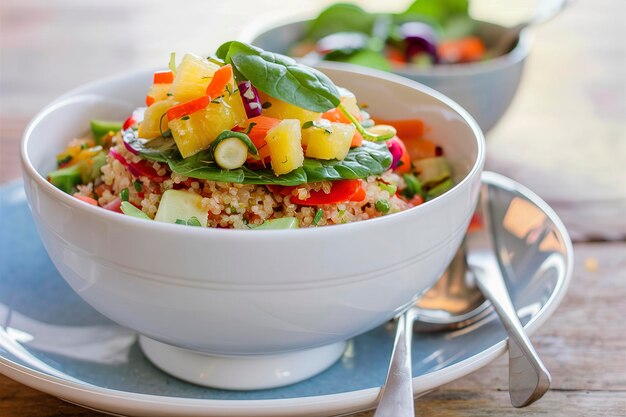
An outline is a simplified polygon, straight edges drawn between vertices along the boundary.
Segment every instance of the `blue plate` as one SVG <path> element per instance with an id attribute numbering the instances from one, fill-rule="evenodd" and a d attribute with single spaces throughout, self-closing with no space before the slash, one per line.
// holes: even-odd
<path id="1" fill-rule="evenodd" d="M 42 245 L 31 217 L 21 183 L 17 182 L 0 188 L 0 356 L 0 372 L 27 385 L 78 404 L 105 412 L 132 415 L 228 415 L 232 416 L 327 415 L 353 412 L 374 407 L 381 386 L 384 382 L 394 336 L 393 325 L 383 326 L 353 339 L 343 357 L 328 370 L 306 381 L 282 388 L 254 391 L 230 391 L 204 388 L 175 379 L 156 368 L 143 356 L 134 333 L 105 318 L 80 299 L 56 271 Z M 557 307 L 565 291 L 571 274 L 572 247 L 564 227 L 552 210 L 533 193 L 510 180 L 496 174 L 485 173 L 482 180 L 489 184 L 496 239 L 511 294 L 521 320 L 529 332 L 536 330 Z M 413 354 L 414 393 L 418 395 L 472 372 L 487 364 L 506 350 L 505 333 L 499 321 L 492 317 L 471 327 L 452 332 L 414 335 Z"/>

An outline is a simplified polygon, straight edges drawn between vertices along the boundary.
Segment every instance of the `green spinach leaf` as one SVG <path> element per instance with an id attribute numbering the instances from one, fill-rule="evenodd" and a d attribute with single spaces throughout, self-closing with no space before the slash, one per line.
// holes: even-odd
<path id="1" fill-rule="evenodd" d="M 405 11 L 398 15 L 398 17 L 422 16 L 427 20 L 433 19 L 432 20 L 440 25 L 442 25 L 451 18 L 457 16 L 469 16 L 469 7 L 468 0 L 415 0 Z"/>
<path id="2" fill-rule="evenodd" d="M 286 56 L 265 51 L 261 49 L 241 42 L 232 41 L 218 48 L 219 57 L 224 57 L 225 62 L 230 63 L 248 80 L 258 89 L 273 97 L 277 98 L 302 108 L 317 112 L 325 112 L 336 107 L 341 103 L 340 94 L 333 82 L 324 74 L 312 68 L 299 64 L 293 59 Z M 227 44 L 228 50 L 224 52 Z"/>
<path id="3" fill-rule="evenodd" d="M 371 34 L 377 15 L 368 13 L 357 5 L 346 3 L 338 3 L 330 6 L 319 14 L 317 18 L 311 22 L 305 37 L 315 40 L 334 33 L 347 31 L 354 32 L 359 32 L 367 34 Z"/>
<path id="4" fill-rule="evenodd" d="M 351 179 L 365 178 L 372 175 L 380 175 L 390 167 L 393 158 L 384 142 L 377 143 L 364 141 L 362 146 L 351 149 L 345 159 L 340 161 L 336 160 L 322 160 L 305 158 L 303 168 L 306 173 L 308 182 L 312 182 L 328 180 Z"/>
<path id="5" fill-rule="evenodd" d="M 161 162 L 166 162 L 169 160 L 180 156 L 176 143 L 172 137 L 160 137 L 150 140 L 143 139 L 137 137 L 137 131 L 132 129 L 128 129 L 123 132 L 123 140 L 141 156 L 146 159 Z"/>

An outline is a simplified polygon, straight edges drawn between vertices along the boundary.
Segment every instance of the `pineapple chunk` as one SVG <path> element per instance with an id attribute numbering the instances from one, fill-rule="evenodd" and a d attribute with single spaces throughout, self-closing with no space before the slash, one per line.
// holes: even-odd
<path id="1" fill-rule="evenodd" d="M 353 93 L 345 88 L 339 87 L 342 105 L 343 104 L 349 112 L 357 117 L 360 115 L 360 109 L 357 103 L 357 99 Z"/>
<path id="2" fill-rule="evenodd" d="M 138 129 L 138 135 L 140 138 L 151 139 L 161 136 L 162 132 L 166 132 L 168 129 L 168 123 L 167 116 L 164 116 L 170 108 L 177 104 L 174 100 L 163 100 L 161 101 L 157 101 L 147 108 L 144 114 L 144 118 Z"/>
<path id="3" fill-rule="evenodd" d="M 242 123 L 246 120 L 246 114 L 239 94 L 235 93 L 229 96 L 227 92 L 225 97 L 218 102 L 214 103 L 210 103 L 206 109 L 193 113 L 186 117 L 169 121 L 169 125 L 174 139 L 183 158 L 186 158 L 202 150 L 207 149 L 216 137 L 224 130 L 228 130 L 232 128 L 236 125 Z"/>
<path id="4" fill-rule="evenodd" d="M 180 102 L 188 101 L 205 95 L 207 87 L 216 70 L 219 69 L 219 66 L 195 55 L 191 54 L 186 54 L 183 58 L 177 69 L 175 78 L 169 92 L 172 94 L 174 99 Z"/>
<path id="5" fill-rule="evenodd" d="M 167 95 L 172 84 L 153 84 L 150 88 L 148 92 L 147 96 L 150 97 L 156 102 L 167 99 L 168 97 Z"/>
<path id="6" fill-rule="evenodd" d="M 300 122 L 295 119 L 286 119 L 281 121 L 278 125 L 268 131 L 265 139 L 268 143 L 272 169 L 276 175 L 280 175 L 288 173 L 302 166 L 304 159 L 303 151 L 301 145 L 301 137 Z"/>
<path id="7" fill-rule="evenodd" d="M 262 92 L 259 92 L 260 99 L 262 103 L 270 103 L 269 107 L 262 110 L 263 115 L 274 118 L 281 119 L 298 119 L 301 124 L 310 121 L 317 120 L 321 117 L 321 113 L 314 112 L 294 105 L 272 97 Z"/>
<path id="8" fill-rule="evenodd" d="M 349 152 L 351 143 L 355 132 L 355 127 L 351 124 L 333 122 L 326 125 L 317 124 L 306 129 L 303 129 L 303 140 L 306 135 L 307 144 L 306 153 L 306 157 L 328 160 L 332 159 L 343 160 Z"/>

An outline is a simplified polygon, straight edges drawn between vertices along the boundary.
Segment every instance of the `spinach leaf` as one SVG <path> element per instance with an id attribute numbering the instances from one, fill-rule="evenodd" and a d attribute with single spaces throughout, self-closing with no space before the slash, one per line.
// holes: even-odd
<path id="1" fill-rule="evenodd" d="M 393 158 L 384 142 L 377 143 L 364 141 L 362 146 L 351 149 L 345 159 L 340 161 L 336 160 L 322 160 L 305 158 L 303 168 L 306 173 L 308 182 L 313 182 L 327 180 L 352 179 L 365 178 L 372 175 L 380 175 L 390 167 Z"/>
<path id="2" fill-rule="evenodd" d="M 442 26 L 446 21 L 455 16 L 469 16 L 469 7 L 468 0 L 415 0 L 405 11 L 398 15 L 400 17 L 420 16 L 429 20 L 431 19 Z"/>
<path id="3" fill-rule="evenodd" d="M 342 59 L 332 59 L 334 60 L 347 63 L 364 66 L 385 71 L 391 71 L 392 67 L 390 63 L 385 56 L 384 56 L 379 52 L 371 50 L 366 49 L 357 52 L 346 58 Z"/>
<path id="4" fill-rule="evenodd" d="M 142 139 L 137 137 L 137 131 L 132 129 L 128 129 L 123 132 L 123 140 L 141 156 L 146 159 L 161 162 L 166 162 L 169 160 L 180 156 L 176 143 L 172 137 L 160 137 L 150 140 Z"/>
<path id="5" fill-rule="evenodd" d="M 376 16 L 367 12 L 358 6 L 353 4 L 345 3 L 338 3 L 330 6 L 319 14 L 317 18 L 311 22 L 305 36 L 310 39 L 316 40 L 325 36 L 338 32 L 348 31 L 353 32 L 359 32 L 367 34 L 371 34 Z"/>
<path id="6" fill-rule="evenodd" d="M 317 112 L 325 112 L 336 107 L 341 103 L 340 94 L 333 82 L 324 74 L 312 68 L 299 64 L 293 59 L 286 56 L 265 51 L 259 48 L 241 42 L 233 41 L 218 48 L 219 57 L 224 57 L 225 62 L 229 63 L 258 89 L 273 97 L 277 98 L 302 108 Z M 228 50 L 224 52 L 227 44 Z"/>

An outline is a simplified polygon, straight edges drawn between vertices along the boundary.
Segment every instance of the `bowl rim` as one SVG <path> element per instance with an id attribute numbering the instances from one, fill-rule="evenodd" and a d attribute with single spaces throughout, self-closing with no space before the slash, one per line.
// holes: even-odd
<path id="1" fill-rule="evenodd" d="M 417 76 L 437 78 L 442 78 L 454 76 L 468 76 L 493 71 L 515 65 L 526 58 L 531 50 L 532 38 L 530 31 L 526 28 L 520 32 L 517 43 L 512 50 L 505 54 L 483 61 L 459 64 L 440 65 L 429 68 L 419 68 L 413 65 L 392 68 L 389 72 L 407 77 L 413 77 Z M 302 25 L 316 17 L 309 12 L 305 13 L 298 13 L 286 16 L 270 17 L 264 14 L 245 27 L 237 39 L 254 45 L 253 41 L 270 30 L 290 25 Z M 473 19 L 476 23 L 485 24 L 504 29 L 510 29 L 504 26 L 491 22 Z"/>
<path id="2" fill-rule="evenodd" d="M 283 230 L 264 229 L 253 231 L 242 229 L 234 229 L 181 227 L 178 225 L 154 221 L 150 222 L 87 204 L 55 187 L 37 171 L 30 160 L 27 150 L 33 132 L 40 123 L 52 113 L 70 102 L 94 95 L 85 91 L 112 83 L 118 83 L 128 78 L 142 74 L 149 74 L 154 68 L 125 72 L 79 86 L 60 96 L 47 105 L 33 117 L 25 129 L 20 145 L 20 158 L 23 176 L 33 180 L 37 187 L 51 198 L 82 212 L 97 216 L 102 219 L 130 227 L 140 228 L 149 231 L 167 233 L 178 236 L 217 236 L 240 239 L 244 236 L 249 239 L 288 238 L 305 235 L 313 237 L 320 233 L 350 233 L 365 227 L 382 227 L 386 224 L 403 223 L 409 218 L 417 214 L 446 203 L 451 196 L 461 192 L 470 182 L 482 172 L 486 156 L 486 144 L 484 135 L 478 124 L 468 112 L 451 99 L 439 92 L 418 82 L 390 73 L 352 65 L 330 62 L 325 62 L 317 68 L 351 72 L 362 76 L 379 78 L 431 96 L 459 115 L 468 126 L 476 143 L 477 154 L 468 173 L 451 189 L 441 196 L 415 207 L 390 215 L 328 227 L 313 227 Z M 335 230 L 335 232 L 325 232 L 321 230 Z"/>

